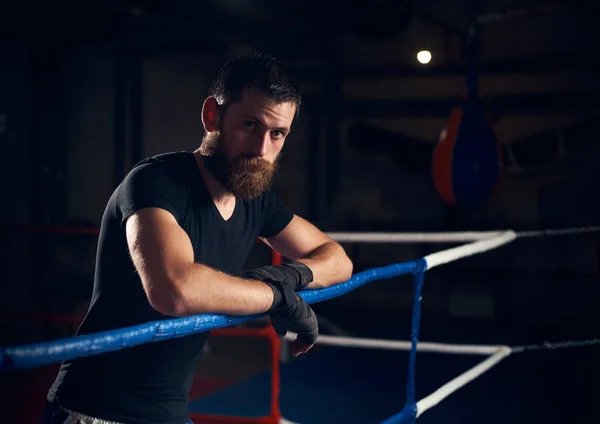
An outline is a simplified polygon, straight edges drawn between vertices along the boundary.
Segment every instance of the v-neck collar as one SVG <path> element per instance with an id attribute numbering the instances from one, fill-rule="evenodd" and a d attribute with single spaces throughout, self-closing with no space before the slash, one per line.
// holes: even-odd
<path id="1" fill-rule="evenodd" d="M 235 198 L 235 202 L 234 209 L 231 216 L 227 219 L 225 219 L 219 210 L 213 198 L 200 170 L 199 166 L 194 154 L 192 152 L 191 157 L 196 174 L 199 180 L 199 184 L 202 188 L 210 200 L 211 208 L 215 214 L 217 214 L 221 222 L 225 224 L 233 222 L 239 213 L 240 207 L 240 199 Z"/>

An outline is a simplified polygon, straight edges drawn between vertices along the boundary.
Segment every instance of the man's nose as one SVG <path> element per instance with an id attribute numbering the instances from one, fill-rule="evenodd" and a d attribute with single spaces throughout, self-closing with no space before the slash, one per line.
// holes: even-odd
<path id="1" fill-rule="evenodd" d="M 263 157 L 267 155 L 269 143 L 270 143 L 270 136 L 268 132 L 258 136 L 253 145 L 253 153 L 259 157 Z"/>

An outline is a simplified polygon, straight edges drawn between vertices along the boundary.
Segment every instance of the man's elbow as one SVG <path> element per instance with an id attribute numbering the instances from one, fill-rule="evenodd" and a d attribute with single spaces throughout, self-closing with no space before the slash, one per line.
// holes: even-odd
<path id="1" fill-rule="evenodd" d="M 334 285 L 348 281 L 352 277 L 353 269 L 353 264 L 351 260 L 342 246 L 338 244 L 338 251 L 335 257 L 335 264 L 333 268 L 335 272 L 332 279 L 330 280 L 328 284 L 324 284 L 324 287 L 328 287 Z"/>
<path id="2" fill-rule="evenodd" d="M 186 297 L 174 282 L 166 281 L 162 281 L 161 283 L 151 284 L 145 284 L 146 295 L 151 307 L 160 314 L 172 317 L 183 317 L 189 315 L 189 309 L 186 301 Z"/>
<path id="3" fill-rule="evenodd" d="M 347 281 L 348 280 L 352 277 L 353 269 L 353 263 L 351 260 L 344 251 L 341 261 L 340 266 L 340 276 L 341 282 Z"/>

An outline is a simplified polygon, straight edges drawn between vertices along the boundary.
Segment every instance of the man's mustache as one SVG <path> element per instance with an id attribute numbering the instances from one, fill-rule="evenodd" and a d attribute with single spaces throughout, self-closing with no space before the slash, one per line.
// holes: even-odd
<path id="1" fill-rule="evenodd" d="M 243 164 L 246 166 L 260 168 L 271 167 L 273 164 L 262 158 L 249 154 L 239 154 L 229 158 L 230 163 L 238 163 Z"/>

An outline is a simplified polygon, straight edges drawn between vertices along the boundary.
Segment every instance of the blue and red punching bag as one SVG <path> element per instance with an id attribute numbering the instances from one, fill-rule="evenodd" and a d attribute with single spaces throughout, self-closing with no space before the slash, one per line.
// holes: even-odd
<path id="1" fill-rule="evenodd" d="M 433 154 L 432 167 L 433 180 L 435 188 L 444 201 L 452 206 L 474 206 L 485 203 L 498 184 L 503 168 L 500 143 L 495 130 L 494 125 L 481 100 L 478 89 L 477 77 L 472 67 L 467 77 L 467 92 L 460 105 L 452 111 L 446 126 L 441 133 Z"/>

